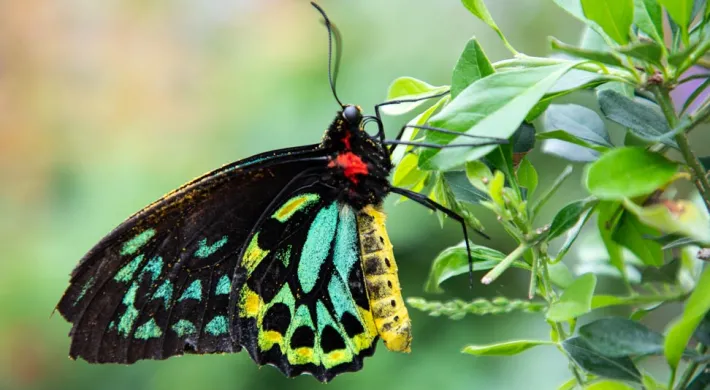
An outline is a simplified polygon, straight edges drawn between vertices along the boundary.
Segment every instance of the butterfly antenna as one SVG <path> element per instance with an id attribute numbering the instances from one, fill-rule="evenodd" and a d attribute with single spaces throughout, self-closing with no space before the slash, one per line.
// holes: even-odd
<path id="1" fill-rule="evenodd" d="M 342 50 L 342 43 L 338 29 L 331 22 L 322 8 L 312 1 L 311 5 L 321 14 L 324 19 L 324 23 L 328 31 L 328 74 L 330 86 L 334 97 L 338 103 L 342 106 L 344 105 L 337 95 L 336 88 L 336 84 Z M 333 62 L 333 38 L 335 38 L 336 43 L 335 48 L 335 59 Z"/>

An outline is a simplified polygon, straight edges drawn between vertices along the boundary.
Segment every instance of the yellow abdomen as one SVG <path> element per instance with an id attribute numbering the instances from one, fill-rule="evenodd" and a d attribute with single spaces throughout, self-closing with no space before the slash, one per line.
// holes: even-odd
<path id="1" fill-rule="evenodd" d="M 362 266 L 368 297 L 376 328 L 388 349 L 394 351 L 409 352 L 412 338 L 411 331 L 411 321 L 401 295 L 401 289 L 397 273 L 397 267 L 393 254 L 392 245 L 388 237 L 385 227 L 385 215 L 382 211 L 380 205 L 374 206 L 368 205 L 357 214 Z"/>

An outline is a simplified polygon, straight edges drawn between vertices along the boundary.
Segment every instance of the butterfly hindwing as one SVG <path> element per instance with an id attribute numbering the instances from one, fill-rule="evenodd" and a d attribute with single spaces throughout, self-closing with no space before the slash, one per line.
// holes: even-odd
<path id="1" fill-rule="evenodd" d="M 304 181 L 313 180 L 324 170 L 323 151 L 313 145 L 267 153 L 223 167 L 191 182 L 162 198 L 128 219 L 97 244 L 82 260 L 73 273 L 70 286 L 58 305 L 59 312 L 73 324 L 71 357 L 81 357 L 90 362 L 115 362 L 128 363 L 144 358 L 160 359 L 188 352 L 206 353 L 240 351 L 239 335 L 229 334 L 229 303 L 241 252 L 248 236 L 264 212 L 284 192 L 295 191 Z"/>
<path id="2" fill-rule="evenodd" d="M 360 258 L 359 242 L 355 209 L 328 196 L 329 192 L 314 185 L 310 192 L 302 192 L 274 207 L 272 216 L 256 227 L 244 251 L 242 265 L 237 271 L 242 275 L 234 279 L 245 281 L 240 288 L 233 291 L 238 302 L 235 311 L 239 319 L 235 318 L 244 346 L 258 364 L 273 364 L 288 376 L 309 372 L 324 382 L 341 372 L 359 370 L 362 366 L 362 359 L 374 352 L 377 334 L 366 293 Z"/>

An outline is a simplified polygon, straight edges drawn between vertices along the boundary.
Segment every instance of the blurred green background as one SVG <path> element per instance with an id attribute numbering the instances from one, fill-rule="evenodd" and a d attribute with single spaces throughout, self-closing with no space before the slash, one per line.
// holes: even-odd
<path id="1" fill-rule="evenodd" d="M 159 362 L 146 361 L 130 366 L 98 366 L 68 359 L 70 325 L 52 312 L 77 261 L 98 240 L 130 214 L 189 179 L 221 165 L 266 150 L 317 142 L 337 109 L 327 83 L 327 40 L 319 15 L 305 1 L 209 0 L 146 1 L 27 0 L 20 2 L 0 2 L 0 236 L 0 389 L 195 389 L 322 388 L 311 376 L 287 379 L 270 366 L 258 370 L 246 353 L 222 356 L 187 356 Z M 509 57 L 493 32 L 467 12 L 458 1 L 367 0 L 349 1 L 321 0 L 321 4 L 343 33 L 344 51 L 338 89 L 342 100 L 361 105 L 367 111 L 383 100 L 388 84 L 398 76 L 410 75 L 438 85 L 450 83 L 451 70 L 468 38 L 476 35 L 493 61 Z M 540 315 L 512 315 L 497 317 L 468 317 L 460 321 L 434 318 L 413 310 L 414 341 L 412 354 L 389 353 L 382 345 L 360 373 L 341 375 L 328 385 L 330 389 L 362 389 L 372 387 L 470 389 L 552 388 L 570 377 L 563 357 L 553 348 L 540 348 L 512 358 L 476 358 L 458 353 L 462 345 L 516 338 L 547 338 L 548 330 Z M 459 227 L 449 223 L 441 230 L 435 217 L 409 201 L 396 206 L 388 200 L 388 229 L 395 247 L 405 296 L 420 296 L 429 265 L 440 250 L 461 240 Z M 576 43 L 582 26 L 548 0 L 498 0 L 486 2 L 501 28 L 518 49 L 530 55 L 546 55 L 548 34 Z M 439 298 L 505 295 L 522 298 L 528 286 L 523 274 L 513 272 L 492 286 L 469 289 L 465 277 L 446 283 L 447 295 Z M 533 151 L 531 158 L 541 173 L 542 187 L 562 168 L 560 161 Z M 480 215 L 494 239 L 486 244 L 507 252 L 511 244 L 488 214 Z M 407 118 L 387 118 L 388 134 L 392 137 Z M 571 180 L 558 201 L 573 197 L 578 189 L 578 181 Z"/>

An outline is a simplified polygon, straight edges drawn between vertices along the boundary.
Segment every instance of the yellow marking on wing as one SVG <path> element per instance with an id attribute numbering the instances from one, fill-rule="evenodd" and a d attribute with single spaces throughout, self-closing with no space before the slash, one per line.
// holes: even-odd
<path id="1" fill-rule="evenodd" d="M 258 244 L 258 239 L 259 233 L 257 232 L 252 238 L 250 242 L 245 251 L 244 256 L 242 260 L 242 264 L 250 274 L 254 270 L 261 260 L 263 260 L 267 255 L 271 251 L 260 248 Z"/>
<path id="2" fill-rule="evenodd" d="M 293 214 L 309 204 L 315 202 L 319 200 L 319 196 L 316 194 L 305 194 L 294 197 L 287 202 L 273 214 L 273 217 L 281 222 L 284 222 L 290 218 Z"/>
<path id="3" fill-rule="evenodd" d="M 332 351 L 323 356 L 322 362 L 324 367 L 329 368 L 348 362 L 352 361 L 353 355 L 349 350 L 343 349 Z"/>
<path id="4" fill-rule="evenodd" d="M 275 344 L 279 345 L 282 352 L 283 350 L 283 335 L 276 331 L 270 330 L 268 331 L 260 331 L 258 337 L 258 341 L 260 349 L 264 351 L 270 350 Z"/>
<path id="5" fill-rule="evenodd" d="M 357 306 L 358 313 L 360 318 L 363 322 L 364 328 L 364 332 L 361 333 L 353 337 L 352 340 L 354 345 L 357 350 L 357 353 L 372 346 L 374 340 L 378 333 L 372 314 L 370 311 Z"/>
<path id="6" fill-rule="evenodd" d="M 311 363 L 319 365 L 319 363 L 316 359 L 313 348 L 305 347 L 300 347 L 293 350 L 289 351 L 288 355 L 288 359 L 289 363 L 295 365 Z"/>
<path id="7" fill-rule="evenodd" d="M 241 294 L 240 305 L 240 316 L 245 317 L 257 317 L 260 311 L 263 304 L 261 299 L 258 294 L 250 289 L 246 286 L 244 286 Z"/>

